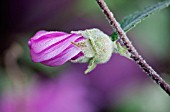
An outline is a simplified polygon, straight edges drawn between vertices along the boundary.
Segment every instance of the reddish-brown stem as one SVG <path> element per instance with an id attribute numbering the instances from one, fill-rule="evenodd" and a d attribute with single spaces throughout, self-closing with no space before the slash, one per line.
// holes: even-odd
<path id="1" fill-rule="evenodd" d="M 120 25 L 117 21 L 112 13 L 109 9 L 104 1 L 105 0 L 96 0 L 98 4 L 107 18 L 110 23 L 110 24 L 117 32 L 120 38 L 130 54 L 132 59 L 141 67 L 139 68 L 142 68 L 145 73 L 155 82 L 170 96 L 170 88 L 169 84 L 164 81 L 156 71 L 155 73 L 155 71 L 139 54 L 136 50 L 134 46 L 133 46 L 131 42 L 124 31 L 120 26 Z"/>

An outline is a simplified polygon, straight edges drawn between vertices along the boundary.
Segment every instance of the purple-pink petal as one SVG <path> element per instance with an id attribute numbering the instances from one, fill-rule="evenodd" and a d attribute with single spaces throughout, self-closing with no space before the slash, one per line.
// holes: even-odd
<path id="1" fill-rule="evenodd" d="M 43 61 L 42 63 L 49 66 L 55 66 L 64 64 L 66 62 L 71 59 L 71 58 L 75 56 L 80 52 L 82 51 L 78 48 L 76 47 L 73 46 L 75 45 L 71 45 L 60 54 L 53 58 L 46 61 Z"/>
<path id="2" fill-rule="evenodd" d="M 73 42 L 80 37 L 81 36 L 79 36 L 72 34 L 71 36 L 67 37 L 68 38 L 60 42 L 56 43 L 51 46 L 50 46 L 42 51 L 43 52 L 37 53 L 35 53 L 32 49 L 31 52 L 31 56 L 34 62 L 39 62 L 48 60 L 54 57 L 62 52 L 69 46 L 73 43 L 70 42 Z"/>
<path id="3" fill-rule="evenodd" d="M 79 57 L 80 52 L 82 52 L 78 47 L 72 44 L 72 42 L 79 42 L 85 40 L 85 38 L 79 34 L 68 34 L 63 32 L 53 31 L 48 32 L 46 31 L 39 31 L 29 40 L 28 44 L 30 49 L 31 57 L 34 62 L 40 62 L 46 65 L 51 66 L 55 66 L 63 64 L 67 61 L 73 58 L 74 57 Z"/>
<path id="4" fill-rule="evenodd" d="M 42 31 L 38 31 L 31 39 L 33 40 L 37 40 L 41 38 L 42 39 L 43 38 L 56 37 L 61 34 L 68 34 L 64 32 L 54 31 L 50 31 L 40 30 Z"/>
<path id="5" fill-rule="evenodd" d="M 31 48 L 33 48 L 35 53 L 38 53 L 49 47 L 54 44 L 55 44 L 60 41 L 70 36 L 72 34 L 63 34 L 65 35 L 61 34 L 57 36 L 49 35 L 45 36 L 46 37 L 48 36 L 48 38 L 44 38 L 41 39 L 41 38 L 38 40 L 31 40 L 32 42 L 31 41 L 32 45 Z M 53 36 L 53 38 L 49 38 L 50 37 L 52 37 Z"/>
<path id="6" fill-rule="evenodd" d="M 79 52 L 77 55 L 72 58 L 71 59 L 71 60 L 75 60 L 83 56 L 84 55 L 83 52 Z"/>

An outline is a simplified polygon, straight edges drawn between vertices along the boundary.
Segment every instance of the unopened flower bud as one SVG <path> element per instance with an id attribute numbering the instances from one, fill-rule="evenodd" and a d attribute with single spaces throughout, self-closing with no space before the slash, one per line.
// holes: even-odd
<path id="1" fill-rule="evenodd" d="M 95 68 L 97 64 L 106 63 L 110 58 L 112 54 L 113 49 L 113 45 L 111 40 L 109 36 L 108 36 L 98 29 L 93 28 L 95 29 L 90 29 L 82 31 L 73 31 L 69 34 L 63 32 L 53 31 L 48 32 L 46 31 L 40 31 L 35 34 L 29 41 L 28 44 L 30 48 L 31 57 L 34 62 L 39 62 L 46 65 L 51 66 L 55 66 L 64 64 L 66 61 L 70 60 L 73 62 L 86 63 L 88 62 L 89 64 L 88 69 L 84 72 L 87 73 Z"/>

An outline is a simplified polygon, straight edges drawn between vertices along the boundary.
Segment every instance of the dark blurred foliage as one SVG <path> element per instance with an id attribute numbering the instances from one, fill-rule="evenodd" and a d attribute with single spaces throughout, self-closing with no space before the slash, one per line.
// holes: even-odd
<path id="1" fill-rule="evenodd" d="M 100 65 L 92 72 L 85 77 L 83 73 L 86 68 L 86 64 L 70 64 L 68 63 L 59 67 L 47 67 L 43 65 L 35 63 L 31 61 L 27 44 L 28 39 L 32 36 L 39 30 L 54 30 L 68 32 L 75 30 L 81 30 L 95 27 L 100 29 L 109 35 L 112 33 L 112 30 L 97 4 L 96 4 L 95 0 L 5 0 L 0 3 L 2 12 L 0 30 L 1 30 L 0 45 L 0 94 L 2 94 L 0 110 L 8 107 L 9 105 L 14 108 L 18 102 L 18 104 L 22 103 L 22 98 L 20 97 L 20 93 L 24 93 L 23 98 L 27 97 L 34 100 L 28 101 L 28 104 L 34 102 L 44 102 L 43 97 L 48 99 L 45 93 L 49 94 L 51 91 L 55 91 L 51 97 L 55 103 L 45 100 L 52 105 L 61 103 L 66 103 L 68 99 L 58 101 L 55 93 L 61 94 L 63 98 L 68 95 L 70 91 L 84 91 L 81 93 L 72 93 L 75 98 L 76 96 L 78 102 L 82 100 L 81 105 L 86 104 L 89 106 L 81 108 L 89 108 L 89 112 L 135 112 L 154 112 L 156 111 L 169 112 L 169 106 L 170 102 L 167 95 L 142 72 L 134 62 L 118 55 L 114 54 L 111 60 L 106 64 Z M 166 81 L 170 82 L 170 43 L 170 31 L 169 33 L 170 25 L 170 7 L 153 15 L 148 19 L 141 23 L 134 29 L 128 35 L 137 49 L 143 56 L 161 75 Z M 121 21 L 123 17 L 137 10 L 141 10 L 145 7 L 158 2 L 159 0 L 106 0 L 107 4 L 115 14 L 119 21 Z M 68 81 L 68 85 L 62 86 L 58 85 L 58 82 L 62 82 L 62 75 L 65 77 L 70 76 L 76 79 L 75 84 L 80 86 L 80 87 L 69 85 L 69 82 L 71 85 L 74 81 Z M 39 94 L 43 91 L 46 91 L 40 98 L 35 100 L 29 93 L 28 97 L 25 93 L 27 91 L 31 91 L 34 97 L 34 92 Z M 79 107 L 78 103 L 73 101 L 75 108 Z M 16 103 L 9 103 L 13 97 Z M 44 88 L 37 91 L 35 87 Z M 56 106 L 49 106 L 49 108 L 59 109 L 61 108 L 53 108 Z M 55 85 L 59 88 L 61 89 L 55 89 Z M 89 99 L 86 101 L 83 99 L 85 98 Z M 15 110 L 8 112 L 16 112 Z M 46 88 L 45 84 L 49 85 Z M 49 83 L 51 81 L 55 83 Z M 53 88 L 51 89 L 45 89 L 47 88 Z M 49 110 L 48 112 L 54 112 Z M 73 112 L 68 110 L 67 112 Z M 2 106 L 3 105 L 8 105 L 8 106 Z M 12 95 L 14 93 L 17 95 Z"/>

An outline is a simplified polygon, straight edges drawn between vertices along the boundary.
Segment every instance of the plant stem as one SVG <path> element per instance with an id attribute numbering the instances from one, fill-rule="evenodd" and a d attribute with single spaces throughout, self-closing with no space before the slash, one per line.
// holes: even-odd
<path id="1" fill-rule="evenodd" d="M 107 18 L 110 23 L 111 26 L 116 30 L 120 37 L 120 38 L 130 54 L 132 59 L 141 67 L 139 68 L 142 68 L 145 73 L 155 82 L 170 96 L 170 87 L 168 83 L 166 83 L 154 69 L 141 57 L 135 48 L 132 44 L 131 42 L 124 31 L 120 26 L 120 25 L 117 21 L 112 13 L 109 9 L 104 1 L 105 0 L 96 0 L 98 4 Z"/>

